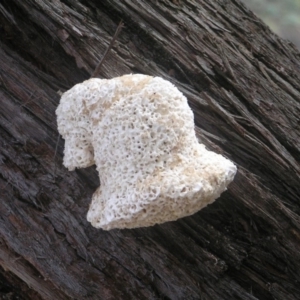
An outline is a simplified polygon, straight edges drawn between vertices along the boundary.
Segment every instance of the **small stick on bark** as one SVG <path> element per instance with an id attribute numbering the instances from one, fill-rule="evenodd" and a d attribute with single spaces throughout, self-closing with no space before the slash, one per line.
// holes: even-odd
<path id="1" fill-rule="evenodd" d="M 59 133 L 57 138 L 55 150 L 53 161 L 54 163 L 54 170 L 53 175 L 55 179 L 56 176 L 56 166 L 57 168 L 56 162 L 56 158 L 58 147 L 58 146 L 60 139 L 60 135 Z"/>
<path id="2" fill-rule="evenodd" d="M 95 77 L 99 74 L 100 70 L 101 67 L 107 55 L 112 48 L 114 43 L 118 36 L 124 26 L 124 24 L 121 20 L 120 22 L 111 41 L 102 58 L 97 66 L 91 76 L 91 78 Z"/>

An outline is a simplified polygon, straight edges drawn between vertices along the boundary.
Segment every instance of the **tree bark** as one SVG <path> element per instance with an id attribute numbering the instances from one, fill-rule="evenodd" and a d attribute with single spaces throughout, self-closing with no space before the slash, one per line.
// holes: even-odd
<path id="1" fill-rule="evenodd" d="M 0 266 L 0 297 L 6 299 L 88 299 L 300 299 L 300 109 L 300 54 L 292 44 L 279 38 L 250 11 L 237 0 L 160 0 L 101 0 L 3 0 L 0 4 L 1 35 L 0 64 Z M 209 148 L 228 157 L 238 165 L 238 174 L 228 190 L 214 203 L 191 217 L 147 228 L 105 231 L 95 229 L 85 220 L 91 196 L 100 182 L 94 167 L 68 172 L 62 165 L 63 147 L 64 143 L 61 139 L 56 150 L 57 133 L 55 111 L 59 101 L 59 93 L 88 78 L 103 54 L 121 18 L 126 24 L 102 68 L 100 78 L 110 78 L 129 73 L 140 73 L 162 77 L 174 83 L 187 97 L 195 115 L 196 132 L 200 140 Z"/>

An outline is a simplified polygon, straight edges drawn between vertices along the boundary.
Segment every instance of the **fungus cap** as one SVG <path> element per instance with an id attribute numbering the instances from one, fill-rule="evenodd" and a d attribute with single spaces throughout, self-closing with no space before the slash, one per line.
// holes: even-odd
<path id="1" fill-rule="evenodd" d="M 174 220 L 193 214 L 218 198 L 235 176 L 236 166 L 223 156 L 207 150 L 203 144 L 199 144 L 195 134 L 193 114 L 183 94 L 172 84 L 162 78 L 136 74 L 137 75 L 127 75 L 109 80 L 93 78 L 76 85 L 63 94 L 56 112 L 57 116 L 58 130 L 65 140 L 64 159 L 63 163 L 70 170 L 87 167 L 95 163 L 100 177 L 101 185 L 94 194 L 87 216 L 88 221 L 95 227 L 107 230 L 114 228 L 128 228 L 143 227 Z"/>

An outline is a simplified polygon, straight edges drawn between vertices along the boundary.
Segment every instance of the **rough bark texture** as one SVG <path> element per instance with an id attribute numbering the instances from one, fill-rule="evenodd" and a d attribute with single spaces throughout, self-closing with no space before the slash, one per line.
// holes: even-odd
<path id="1" fill-rule="evenodd" d="M 0 84 L 0 266 L 0 297 L 4 299 L 264 299 L 300 300 L 300 119 L 300 55 L 293 45 L 280 39 L 237 0 L 146 0 L 2 0 L 0 4 Z M 128 73 L 141 73 L 160 76 L 173 82 L 188 98 L 195 115 L 196 129 L 200 139 L 210 148 L 228 157 L 238 165 L 239 170 L 235 180 L 227 191 L 213 204 L 193 216 L 162 225 L 132 230 L 113 230 L 109 232 L 94 229 L 86 222 L 86 214 L 91 196 L 100 182 L 94 168 L 68 172 L 62 165 L 63 140 L 59 141 L 56 158 L 54 159 L 57 136 L 55 112 L 60 97 L 58 93 L 89 77 L 105 50 L 121 18 L 126 26 L 102 68 L 101 77 L 110 78 Z"/>

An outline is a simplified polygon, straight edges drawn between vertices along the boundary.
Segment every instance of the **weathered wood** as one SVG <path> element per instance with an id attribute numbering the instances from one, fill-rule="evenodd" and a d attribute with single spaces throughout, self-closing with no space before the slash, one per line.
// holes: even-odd
<path id="1" fill-rule="evenodd" d="M 147 0 L 99 0 L 3 0 L 0 4 L 0 84 L 0 266 L 0 295 L 18 296 L 22 299 L 286 299 L 300 299 L 300 78 L 300 54 L 292 44 L 279 38 L 238 1 L 212 0 Z M 213 204 L 193 216 L 154 227 L 129 230 L 113 230 L 109 232 L 94 229 L 86 222 L 86 214 L 92 193 L 100 183 L 94 168 L 68 172 L 62 165 L 63 140 L 59 142 L 55 161 L 54 159 L 57 136 L 55 110 L 59 101 L 59 93 L 88 78 L 103 54 L 121 18 L 126 24 L 102 68 L 101 77 L 110 78 L 128 73 L 141 73 L 160 76 L 173 82 L 188 98 L 195 115 L 196 128 L 199 138 L 207 147 L 225 155 L 238 164 L 238 174 L 228 190 Z M 13 281 L 18 288 L 12 289 Z"/>

